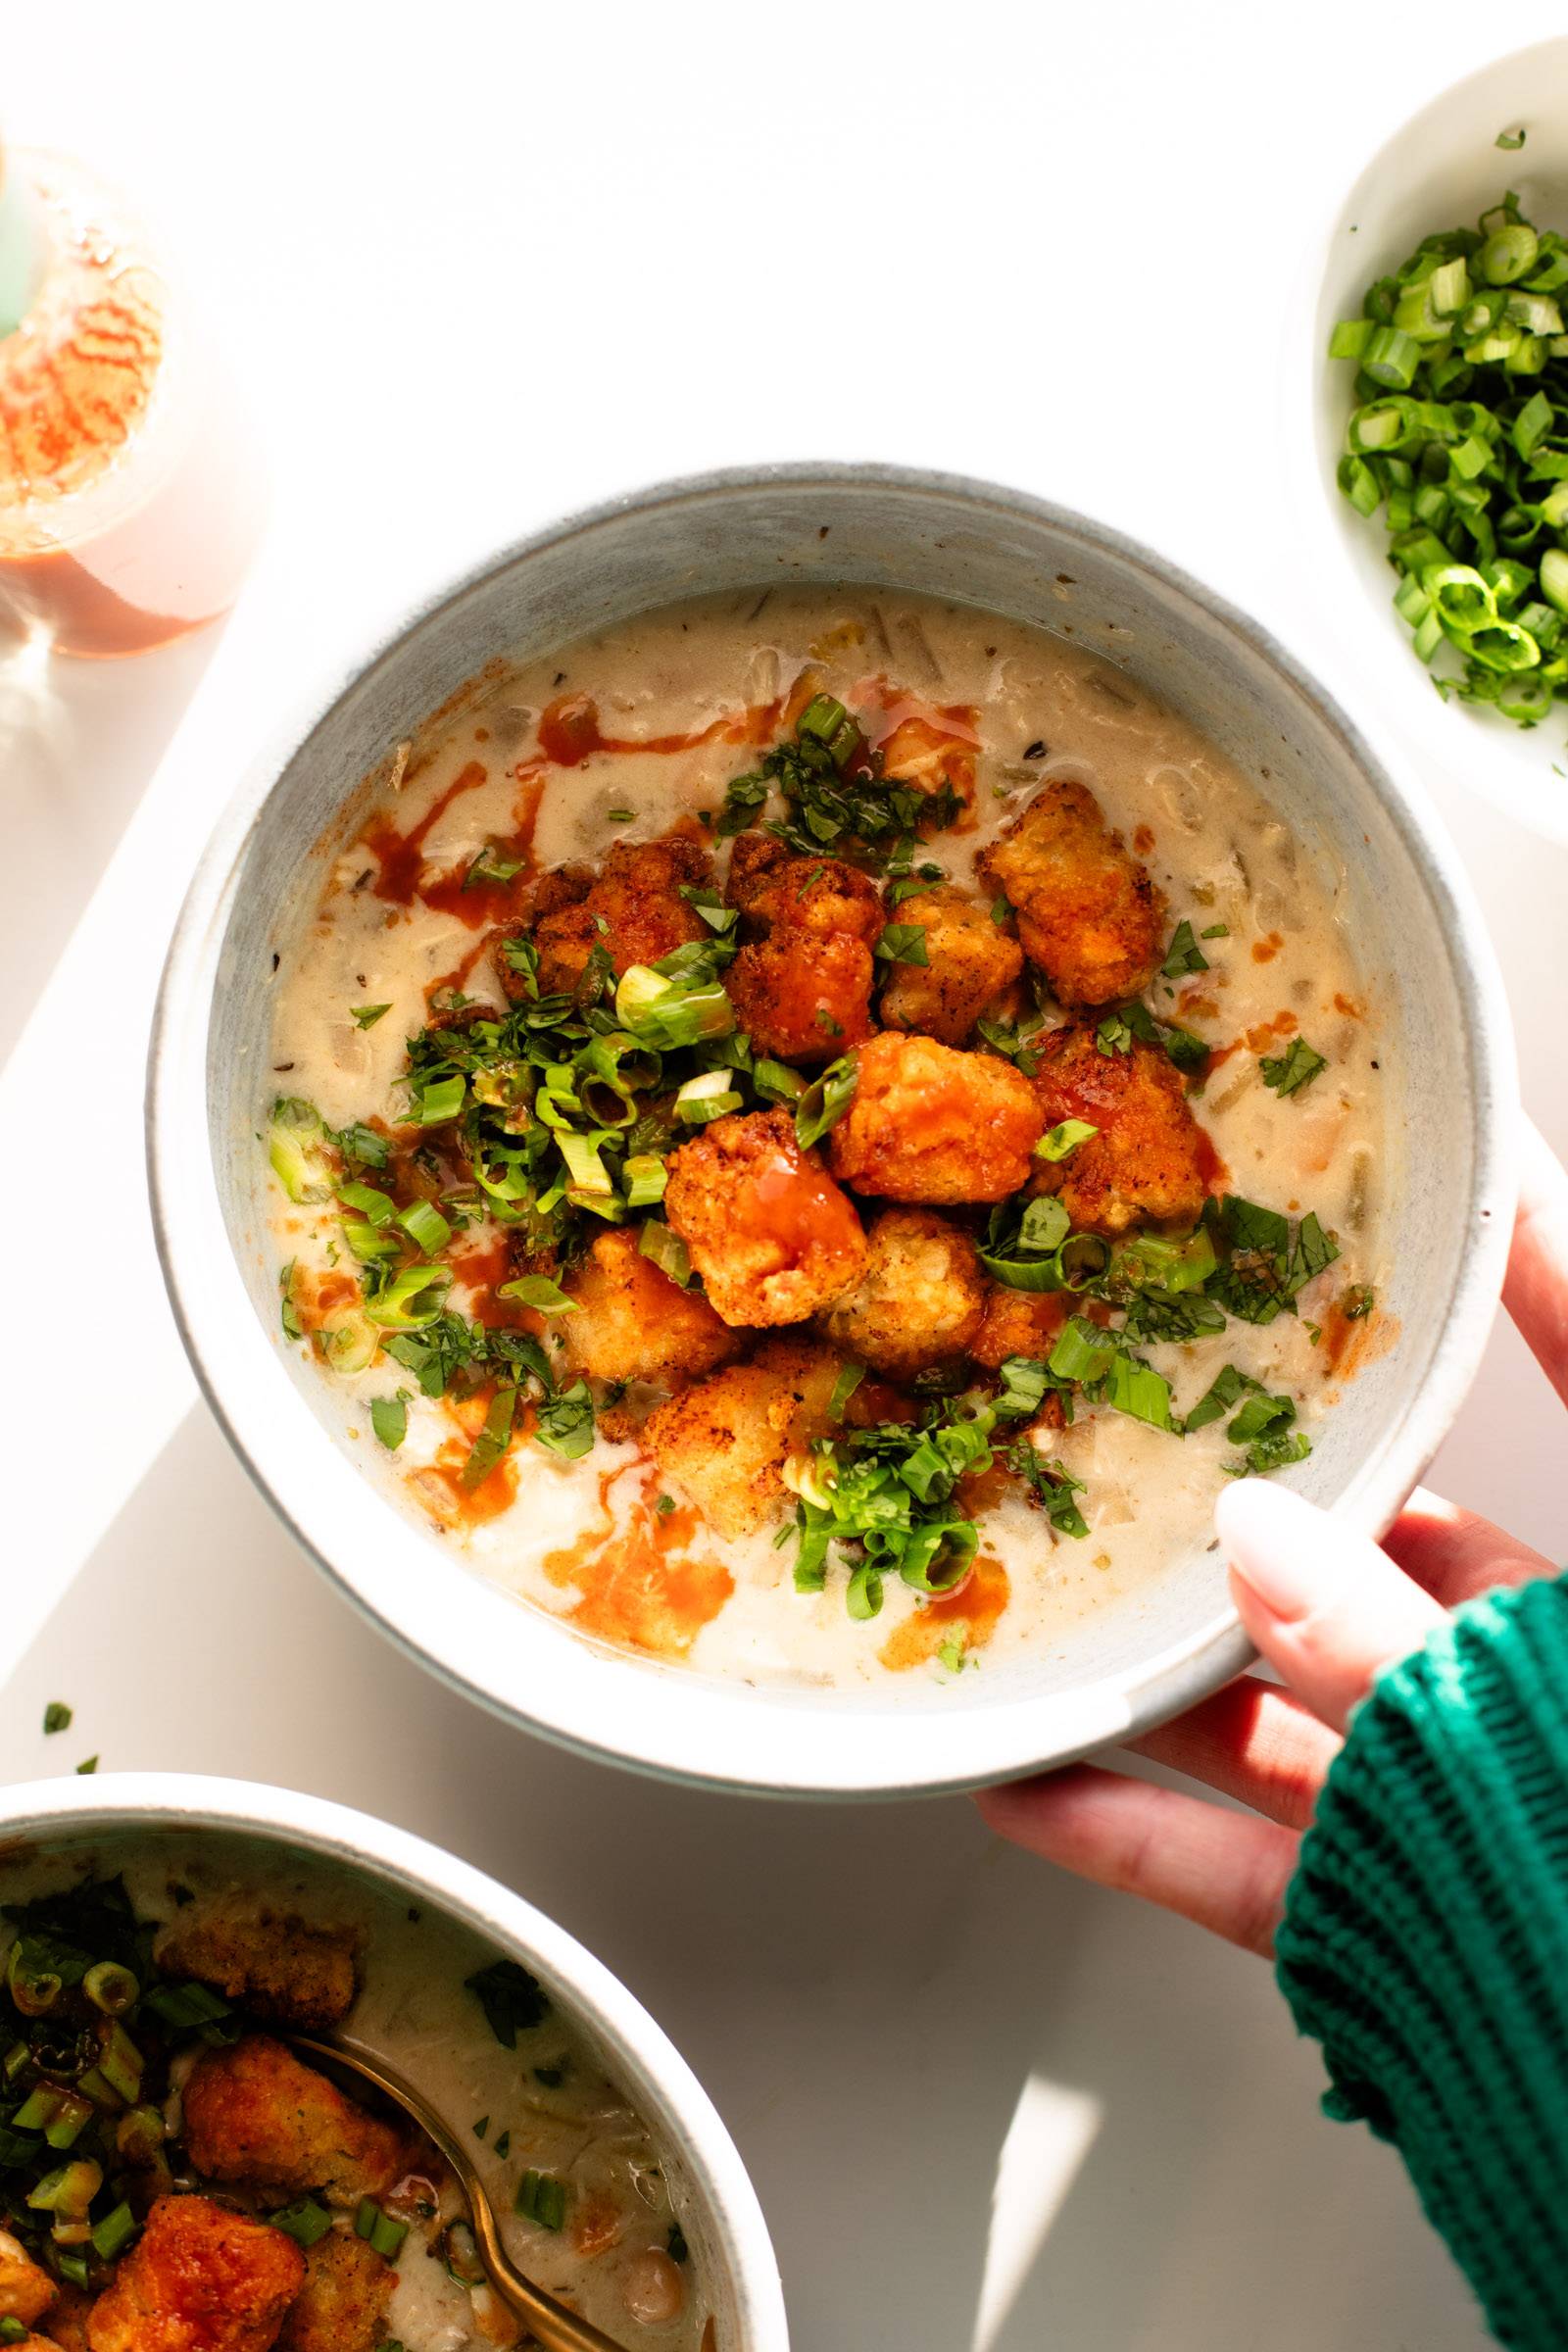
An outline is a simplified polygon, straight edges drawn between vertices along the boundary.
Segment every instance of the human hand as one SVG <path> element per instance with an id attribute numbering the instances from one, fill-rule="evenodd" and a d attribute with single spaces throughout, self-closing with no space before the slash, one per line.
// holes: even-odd
<path id="1" fill-rule="evenodd" d="M 1249 1675 L 1130 1747 L 1250 1806 L 1257 1819 L 1099 1765 L 1082 1765 L 986 1791 L 976 1800 L 990 1826 L 1008 1839 L 1094 1882 L 1140 1895 L 1263 1955 L 1269 1954 L 1298 1851 L 1350 1714 L 1380 1669 L 1416 1648 L 1448 1609 L 1483 1592 L 1560 1572 L 1557 1565 L 1482 1518 L 1418 1489 L 1380 1547 L 1288 1490 L 1249 1479 L 1219 1496 L 1215 1525 L 1231 1566 L 1231 1593 L 1250 1639 L 1289 1688 Z M 1508 1312 L 1564 1402 L 1568 1404 L 1568 1177 L 1533 1127 L 1525 1126 L 1520 1202 L 1502 1296 Z"/>

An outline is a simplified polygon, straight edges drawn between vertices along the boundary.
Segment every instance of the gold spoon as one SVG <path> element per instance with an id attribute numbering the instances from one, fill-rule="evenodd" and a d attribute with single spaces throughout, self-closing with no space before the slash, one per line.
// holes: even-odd
<path id="1" fill-rule="evenodd" d="M 491 2200 L 465 2148 L 419 2094 L 377 2056 L 355 2043 L 294 2034 L 289 2037 L 295 2047 L 362 2077 L 411 2116 L 450 2165 L 467 2201 L 478 2256 L 491 2285 L 515 2316 L 524 2322 L 542 2352 L 623 2352 L 625 2348 L 515 2270 L 504 2249 Z"/>

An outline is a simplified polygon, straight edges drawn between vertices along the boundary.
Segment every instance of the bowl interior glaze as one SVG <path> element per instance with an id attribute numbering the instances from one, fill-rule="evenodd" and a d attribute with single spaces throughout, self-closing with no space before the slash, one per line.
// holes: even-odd
<path id="1" fill-rule="evenodd" d="M 158 1228 L 177 1311 L 207 1392 L 259 1483 L 320 1564 L 404 1648 L 497 1711 L 576 1747 L 665 1775 L 781 1793 L 901 1793 L 972 1785 L 1063 1760 L 1167 1715 L 1236 1673 L 1248 1658 L 1216 1553 L 1200 1549 L 1140 1594 L 1112 1602 L 1032 1661 L 901 1696 L 747 1688 L 602 1650 L 483 1583 L 386 1500 L 321 1410 L 318 1376 L 276 1342 L 277 1285 L 266 1233 L 258 1114 L 273 1091 L 266 1054 L 273 953 L 315 879 L 316 846 L 365 773 L 492 659 L 546 650 L 645 609 L 700 592 L 781 580 L 866 583 L 938 595 L 1057 630 L 1116 661 L 1197 720 L 1257 782 L 1310 855 L 1344 866 L 1362 975 L 1388 1005 L 1394 1277 L 1383 1298 L 1400 1336 L 1355 1382 L 1352 1405 L 1329 1416 L 1294 1484 L 1373 1532 L 1386 1525 L 1446 1431 L 1471 1377 L 1495 1300 L 1509 1212 L 1511 1056 L 1489 950 L 1464 886 L 1402 794 L 1335 707 L 1259 629 L 1147 551 L 1074 515 L 1004 490 L 872 467 L 793 467 L 676 484 L 567 522 L 489 564 L 419 612 L 252 782 L 198 875 L 171 958 L 154 1059 L 152 1158 Z"/>

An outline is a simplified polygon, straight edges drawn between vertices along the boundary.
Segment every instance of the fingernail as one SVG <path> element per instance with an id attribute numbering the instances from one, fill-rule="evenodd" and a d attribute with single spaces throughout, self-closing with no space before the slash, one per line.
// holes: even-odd
<path id="1" fill-rule="evenodd" d="M 1317 1508 L 1290 1491 L 1248 1480 L 1229 1489 L 1216 1501 L 1215 1526 L 1234 1574 L 1274 1616 L 1287 1623 L 1299 1620 L 1321 1605 L 1334 1583 L 1336 1571 L 1331 1522 Z"/>

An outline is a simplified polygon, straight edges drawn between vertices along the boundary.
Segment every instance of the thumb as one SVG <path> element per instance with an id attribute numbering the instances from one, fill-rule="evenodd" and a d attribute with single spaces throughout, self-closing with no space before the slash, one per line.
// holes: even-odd
<path id="1" fill-rule="evenodd" d="M 1234 1485 L 1219 1496 L 1214 1519 L 1222 1547 L 1230 1563 L 1232 1594 L 1249 1635 L 1290 1687 L 1330 1725 L 1342 1731 L 1379 1669 L 1417 1648 L 1446 1613 L 1365 1536 L 1346 1528 L 1298 1494 L 1250 1479 Z"/>

